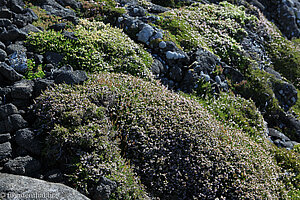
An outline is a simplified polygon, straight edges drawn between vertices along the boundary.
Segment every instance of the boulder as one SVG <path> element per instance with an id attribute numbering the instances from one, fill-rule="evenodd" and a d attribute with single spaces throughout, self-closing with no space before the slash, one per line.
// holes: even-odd
<path id="1" fill-rule="evenodd" d="M 8 142 L 4 142 L 6 143 L 0 144 L 0 161 L 10 156 L 11 156 L 12 150 L 11 144 Z"/>
<path id="2" fill-rule="evenodd" d="M 100 179 L 100 182 L 98 186 L 96 187 L 93 198 L 95 199 L 108 200 L 111 194 L 117 187 L 117 186 L 116 182 L 110 180 L 102 176 Z"/>
<path id="3" fill-rule="evenodd" d="M 275 94 L 275 97 L 278 99 L 279 103 L 284 110 L 287 111 L 296 103 L 298 98 L 297 95 L 297 91 L 295 87 L 291 84 L 283 81 L 277 81 L 272 84 L 273 86 L 273 90 Z"/>
<path id="4" fill-rule="evenodd" d="M 9 19 L 1 18 L 0 19 L 0 27 L 8 27 L 12 25 L 12 23 Z"/>
<path id="5" fill-rule="evenodd" d="M 50 87 L 50 86 L 54 85 L 54 80 L 44 79 L 39 79 L 35 80 L 34 88 L 34 92 L 33 93 L 35 97 L 39 96 L 42 92 L 43 91 Z"/>
<path id="6" fill-rule="evenodd" d="M 0 9 L 0 18 L 12 19 L 14 15 L 15 14 L 8 9 L 3 7 L 1 8 Z"/>
<path id="7" fill-rule="evenodd" d="M 4 43 L 0 41 L 0 49 L 4 50 L 6 47 Z"/>
<path id="8" fill-rule="evenodd" d="M 20 175 L 29 175 L 27 176 L 33 175 L 38 172 L 41 168 L 41 165 L 39 161 L 29 156 L 24 156 L 26 157 L 18 157 L 12 160 L 10 160 L 4 164 L 4 170 L 10 173 Z"/>
<path id="9" fill-rule="evenodd" d="M 74 16 L 76 15 L 75 12 L 69 9 L 65 8 L 54 0 L 43 0 L 41 4 L 41 8 L 45 9 L 46 10 L 48 14 L 53 15 L 59 16 L 61 17 Z"/>
<path id="10" fill-rule="evenodd" d="M 6 134 L 0 134 L 0 144 L 3 143 L 7 142 L 11 139 L 11 135 L 8 133 L 4 133 Z"/>
<path id="11" fill-rule="evenodd" d="M 31 24 L 28 24 L 28 25 L 22 28 L 21 31 L 22 31 L 27 34 L 29 34 L 31 32 L 40 32 L 42 31 L 35 26 Z"/>
<path id="12" fill-rule="evenodd" d="M 8 115 L 7 119 L 0 121 L 0 134 L 11 132 L 17 131 L 18 130 L 22 128 L 25 128 L 28 124 L 23 118 L 20 114 L 14 114 L 9 116 Z"/>
<path id="13" fill-rule="evenodd" d="M 0 75 L 2 75 L 5 79 L 7 81 L 11 83 L 22 79 L 23 77 L 22 75 L 18 73 L 11 67 L 6 64 L 7 63 L 0 62 Z"/>
<path id="14" fill-rule="evenodd" d="M 23 176 L 12 175 L 10 174 L 0 173 L 0 193 L 4 199 L 9 200 L 23 200 L 25 196 L 29 199 L 47 199 L 68 200 L 72 199 L 81 200 L 89 200 L 89 199 L 77 191 L 69 187 L 62 184 L 54 183 L 50 183 L 45 181 L 32 178 Z"/>
<path id="15" fill-rule="evenodd" d="M 59 63 L 62 61 L 63 57 L 62 55 L 54 52 L 46 52 L 45 57 L 46 63 L 54 65 L 56 67 L 58 67 Z"/>
<path id="16" fill-rule="evenodd" d="M 19 73 L 24 74 L 27 70 L 28 69 L 27 62 L 27 57 L 25 52 L 21 45 L 13 45 L 9 50 L 13 51 L 9 58 L 9 62 L 12 68 L 13 68 Z"/>
<path id="17" fill-rule="evenodd" d="M 19 113 L 17 107 L 14 105 L 10 103 L 8 104 L 7 104 L 0 106 L 0 120 L 4 120 L 9 116 L 14 114 L 18 114 Z"/>
<path id="18" fill-rule="evenodd" d="M 29 152 L 36 155 L 40 155 L 42 150 L 41 141 L 37 139 L 36 135 L 30 129 L 26 128 L 27 129 L 22 129 L 17 131 L 15 134 L 15 140 L 17 144 L 21 147 L 25 149 Z"/>
<path id="19" fill-rule="evenodd" d="M 7 53 L 2 49 L 0 49 L 0 62 L 4 62 L 6 57 L 7 57 Z"/>
<path id="20" fill-rule="evenodd" d="M 80 84 L 84 82 L 88 78 L 86 73 L 85 71 L 77 70 L 75 71 L 63 71 L 59 74 L 57 76 L 54 81 L 56 84 L 65 83 L 71 85 L 76 84 Z"/>
<path id="21" fill-rule="evenodd" d="M 34 82 L 30 80 L 23 80 L 16 82 L 12 87 L 11 95 L 13 99 L 31 99 L 33 91 L 34 86 Z"/>
<path id="22" fill-rule="evenodd" d="M 24 45 L 18 44 L 9 44 L 11 45 L 7 46 L 6 51 L 8 55 L 9 53 L 9 55 L 14 53 L 21 52 L 25 52 L 27 51 L 26 47 L 22 46 Z"/>
<path id="23" fill-rule="evenodd" d="M 19 29 L 14 25 L 11 26 L 7 28 L 2 29 L 2 31 L 0 31 L 0 40 L 4 42 L 7 41 L 8 41 L 25 40 L 27 35 L 27 34 Z"/>

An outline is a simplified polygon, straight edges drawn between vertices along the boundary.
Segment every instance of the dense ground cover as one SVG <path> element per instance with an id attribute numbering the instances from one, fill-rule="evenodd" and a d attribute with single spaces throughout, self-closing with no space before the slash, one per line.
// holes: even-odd
<path id="1" fill-rule="evenodd" d="M 240 130 L 223 125 L 200 104 L 193 100 L 179 95 L 169 91 L 158 83 L 150 83 L 134 77 L 115 74 L 102 73 L 94 76 L 82 86 L 73 87 L 62 85 L 49 90 L 38 99 L 35 112 L 48 123 L 49 145 L 58 144 L 59 147 L 64 149 L 65 157 L 76 158 L 80 173 L 70 174 L 73 178 L 78 176 L 73 183 L 79 187 L 88 183 L 93 184 L 93 172 L 102 173 L 117 182 L 122 187 L 142 188 L 142 186 L 134 186 L 134 182 L 126 186 L 126 180 L 135 180 L 130 172 L 131 167 L 127 168 L 128 172 L 122 167 L 125 161 L 115 159 L 119 154 L 110 154 L 114 148 L 128 159 L 133 169 L 141 179 L 141 183 L 145 185 L 150 195 L 162 198 L 240 198 L 269 197 L 276 198 L 280 196 L 281 182 L 279 178 L 279 168 L 270 152 L 271 146 L 262 138 L 255 140 Z M 103 122 L 103 115 L 98 115 L 101 105 L 108 105 L 107 110 L 103 112 L 109 117 L 110 125 L 116 131 L 114 136 L 109 134 L 111 129 L 98 128 Z M 74 147 L 81 150 L 85 149 L 79 161 L 76 154 L 70 150 Z M 118 150 L 115 141 L 116 137 L 120 139 L 120 150 Z M 138 190 L 132 190 L 132 198 L 138 197 Z M 95 155 L 99 148 L 105 153 Z M 103 142 L 111 148 L 101 148 Z M 115 174 L 124 177 L 118 180 Z M 84 166 L 87 161 L 92 165 Z M 106 163 L 110 163 L 109 167 L 105 167 Z M 83 106 L 90 109 L 82 110 Z M 87 110 L 91 113 L 86 115 Z M 116 194 L 118 198 L 123 197 Z"/>

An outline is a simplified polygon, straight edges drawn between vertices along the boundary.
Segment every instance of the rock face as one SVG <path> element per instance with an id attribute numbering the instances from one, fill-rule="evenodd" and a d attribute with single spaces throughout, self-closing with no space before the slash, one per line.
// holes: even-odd
<path id="1" fill-rule="evenodd" d="M 64 185 L 55 183 L 51 183 L 44 181 L 27 177 L 7 174 L 3 173 L 0 173 L 0 193 L 2 198 L 7 200 L 38 199 L 42 199 L 65 200 L 73 199 L 80 200 L 88 200 L 88 198 L 81 194 L 79 192 Z"/>

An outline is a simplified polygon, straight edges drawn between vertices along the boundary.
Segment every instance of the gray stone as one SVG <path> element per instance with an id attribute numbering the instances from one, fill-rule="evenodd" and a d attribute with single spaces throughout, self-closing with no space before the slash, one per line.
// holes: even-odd
<path id="1" fill-rule="evenodd" d="M 62 61 L 63 57 L 62 55 L 54 52 L 46 52 L 45 57 L 47 63 L 50 64 L 55 65 L 53 66 L 58 67 L 59 63 Z"/>
<path id="2" fill-rule="evenodd" d="M 33 91 L 34 83 L 34 82 L 30 80 L 22 80 L 17 82 L 13 85 L 11 94 L 12 98 L 17 99 L 31 99 Z"/>
<path id="3" fill-rule="evenodd" d="M 31 13 L 28 12 L 24 14 L 16 14 L 13 20 L 13 23 L 19 27 L 21 28 L 22 27 L 27 26 L 25 25 L 29 24 L 33 22 L 33 19 Z"/>
<path id="4" fill-rule="evenodd" d="M 12 13 L 9 9 L 5 8 L 1 8 L 0 11 L 0 18 L 2 18 L 11 19 L 13 16 L 13 11 Z"/>
<path id="5" fill-rule="evenodd" d="M 42 92 L 43 91 L 50 87 L 50 86 L 54 85 L 54 80 L 43 79 L 39 79 L 35 81 L 34 88 L 34 95 L 35 97 L 39 96 Z"/>
<path id="6" fill-rule="evenodd" d="M 171 79 L 178 82 L 182 80 L 183 77 L 181 76 L 183 76 L 181 68 L 180 68 L 176 66 L 175 66 L 171 68 L 170 71 L 169 75 Z"/>
<path id="7" fill-rule="evenodd" d="M 4 143 L 9 141 L 11 139 L 11 135 L 8 133 L 4 134 L 0 134 L 0 143 Z"/>
<path id="8" fill-rule="evenodd" d="M 36 155 L 40 155 L 41 153 L 42 145 L 41 147 L 41 142 L 37 139 L 35 135 L 30 129 L 26 128 L 27 129 L 22 129 L 17 131 L 15 134 L 15 140 L 18 145 L 23 148 L 27 150 L 27 151 Z"/>
<path id="9" fill-rule="evenodd" d="M 6 19 L 0 18 L 0 26 L 3 27 L 7 27 L 12 25 L 12 22 L 8 19 Z"/>
<path id="10" fill-rule="evenodd" d="M 52 182 L 59 182 L 63 181 L 63 176 L 62 172 L 58 169 L 53 169 L 55 170 L 52 170 L 46 173 L 45 176 L 46 180 Z"/>
<path id="11" fill-rule="evenodd" d="M 63 31 L 66 27 L 66 23 L 60 23 L 56 24 L 49 26 L 49 29 L 59 32 L 57 31 Z"/>
<path id="12" fill-rule="evenodd" d="M 24 45 L 16 44 L 9 44 L 11 45 L 7 46 L 6 50 L 7 54 L 12 54 L 16 52 L 25 52 L 27 51 L 26 47 L 22 46 Z"/>
<path id="13" fill-rule="evenodd" d="M 6 47 L 4 43 L 0 41 L 0 49 L 3 49 L 3 51 Z"/>
<path id="14" fill-rule="evenodd" d="M 9 116 L 14 114 L 18 114 L 19 113 L 17 107 L 14 105 L 10 103 L 8 104 L 7 104 L 0 106 L 0 120 L 4 120 L 5 119 Z"/>
<path id="15" fill-rule="evenodd" d="M 79 84 L 84 82 L 88 78 L 86 74 L 86 72 L 79 70 L 75 71 L 64 71 L 62 72 L 56 77 L 54 82 L 57 84 L 64 83 L 72 85 L 73 84 Z"/>
<path id="16" fill-rule="evenodd" d="M 28 68 L 27 61 L 27 56 L 25 51 L 19 50 L 15 50 L 17 51 L 11 50 L 14 52 L 10 55 L 9 60 L 10 66 L 19 73 L 24 74 L 25 74 Z"/>
<path id="17" fill-rule="evenodd" d="M 145 24 L 140 32 L 137 34 L 138 40 L 139 41 L 144 43 L 147 44 L 150 38 L 154 32 L 154 29 L 152 28 L 153 27 L 147 24 Z"/>
<path id="18" fill-rule="evenodd" d="M 6 29 L 1 32 L 0 33 L 0 40 L 4 42 L 7 41 L 24 40 L 26 39 L 27 34 L 22 31 L 16 27 L 14 26 L 10 26 L 12 27 L 7 28 L 7 31 Z"/>
<path id="19" fill-rule="evenodd" d="M 31 24 L 28 24 L 28 25 L 22 28 L 21 31 L 22 31 L 28 34 L 31 32 L 40 32 L 42 31 L 35 26 Z"/>
<path id="20" fill-rule="evenodd" d="M 41 169 L 41 165 L 39 161 L 29 156 L 24 156 L 26 157 L 18 157 L 12 160 L 10 160 L 6 163 L 4 165 L 4 169 L 8 172 L 19 175 L 32 175 Z"/>
<path id="21" fill-rule="evenodd" d="M 111 194 L 117 187 L 117 186 L 116 182 L 110 180 L 102 176 L 100 179 L 100 184 L 97 186 L 93 196 L 94 199 L 109 200 Z"/>
<path id="22" fill-rule="evenodd" d="M 54 0 L 44 0 L 42 3 L 41 8 L 45 9 L 46 10 L 48 14 L 53 15 L 59 16 L 61 17 L 74 16 L 76 15 L 75 12 L 69 9 L 65 8 L 58 3 Z"/>
<path id="23" fill-rule="evenodd" d="M 8 142 L 4 142 L 6 143 L 0 144 L 0 160 L 2 160 L 10 156 L 11 156 L 12 150 L 11 144 Z"/>
<path id="24" fill-rule="evenodd" d="M 0 62 L 0 73 L 6 80 L 10 82 L 14 82 L 22 79 L 23 77 L 22 75 L 18 73 L 11 67 L 6 64 L 7 63 Z"/>
<path id="25" fill-rule="evenodd" d="M 62 184 L 56 183 L 51 183 L 41 180 L 23 176 L 12 175 L 10 174 L 0 173 L 0 193 L 3 194 L 3 198 L 7 200 L 24 200 L 23 196 L 32 197 L 29 199 L 42 199 L 63 200 L 68 200 L 72 199 L 77 200 L 89 200 L 89 199 L 77 191 L 69 187 Z M 9 194 L 13 194 L 13 196 L 8 196 L 9 191 Z M 38 198 L 37 195 L 41 196 Z"/>
<path id="26" fill-rule="evenodd" d="M 7 53 L 2 49 L 0 49 L 0 62 L 6 61 L 5 60 L 6 56 L 7 58 Z"/>
<path id="27" fill-rule="evenodd" d="M 269 128 L 269 136 L 271 136 L 272 140 L 281 139 L 279 140 L 286 141 L 290 141 L 290 139 L 282 133 L 281 132 L 276 130 L 277 129 Z"/>
<path id="28" fill-rule="evenodd" d="M 6 121 L 5 119 L 6 131 L 5 129 L 4 133 L 7 132 L 13 132 L 18 130 L 22 128 L 25 128 L 28 124 L 23 118 L 20 114 L 12 114 L 14 115 L 10 115 L 7 119 Z M 0 132 L 1 134 L 1 129 Z"/>

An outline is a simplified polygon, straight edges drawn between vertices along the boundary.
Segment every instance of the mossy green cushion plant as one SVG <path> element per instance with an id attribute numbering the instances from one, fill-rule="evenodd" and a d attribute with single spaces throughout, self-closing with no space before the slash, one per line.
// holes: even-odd
<path id="1" fill-rule="evenodd" d="M 175 40 L 186 52 L 198 46 L 201 46 L 210 50 L 221 58 L 225 62 L 230 65 L 235 66 L 241 69 L 245 69 L 250 64 L 250 59 L 246 57 L 244 51 L 239 43 L 243 37 L 247 35 L 246 26 L 254 28 L 257 21 L 256 17 L 252 15 L 246 14 L 244 7 L 239 7 L 226 2 L 222 2 L 218 5 L 210 4 L 195 4 L 191 6 L 180 9 L 174 9 L 168 12 L 161 14 L 161 19 L 155 24 L 162 29 L 169 31 L 175 38 Z"/>
<path id="2" fill-rule="evenodd" d="M 238 95 L 236 95 L 229 93 L 222 93 L 217 96 L 211 98 L 201 99 L 200 100 L 208 110 L 211 110 L 214 115 L 215 115 L 217 119 L 221 120 L 222 122 L 234 127 L 242 129 L 246 133 L 247 133 L 254 138 L 261 138 L 264 134 L 265 128 L 264 121 L 263 117 L 256 107 L 254 102 L 251 99 L 247 100 Z"/>
<path id="3" fill-rule="evenodd" d="M 63 166 L 64 172 L 68 178 L 68 184 L 86 195 L 93 197 L 95 188 L 100 184 L 101 177 L 103 176 L 117 183 L 117 188 L 111 195 L 111 199 L 146 199 L 144 187 L 139 183 L 139 179 L 133 171 L 127 160 L 121 157 L 121 151 L 118 145 L 118 141 L 116 133 L 113 129 L 106 112 L 107 108 L 100 103 L 94 101 L 98 94 L 100 100 L 105 100 L 101 98 L 101 91 L 91 85 L 79 86 L 72 86 L 61 84 L 47 91 L 38 98 L 34 110 L 40 121 L 38 128 L 43 127 L 43 132 L 46 136 L 45 147 L 43 157 L 48 166 L 52 167 Z"/>
<path id="4" fill-rule="evenodd" d="M 38 33 L 32 33 L 27 40 L 27 44 L 39 53 L 44 53 L 48 51 L 56 52 L 62 54 L 64 57 L 62 64 L 68 64 L 77 69 L 81 69 L 94 72 L 95 71 L 112 71 L 116 72 L 129 73 L 137 76 L 144 77 L 150 76 L 150 71 L 149 69 L 152 63 L 152 56 L 132 40 L 119 29 L 112 27 L 101 22 L 90 22 L 87 20 L 80 20 L 80 22 L 73 31 L 76 37 L 75 39 L 69 39 L 61 32 L 56 32 L 51 30 Z"/>
<path id="5" fill-rule="evenodd" d="M 174 93 L 161 86 L 159 82 L 147 82 L 135 77 L 117 74 L 103 73 L 94 76 L 82 86 L 67 87 L 62 85 L 48 91 L 37 100 L 37 114 L 48 122 L 52 122 L 48 131 L 62 145 L 75 143 L 80 144 L 78 137 L 91 138 L 91 145 L 94 140 L 101 143 L 97 137 L 105 135 L 106 131 L 95 132 L 102 118 L 97 114 L 90 114 L 87 119 L 82 119 L 86 111 L 97 113 L 97 109 L 106 102 L 110 102 L 106 116 L 108 116 L 117 135 L 107 140 L 108 150 L 102 149 L 103 152 L 110 151 L 115 143 L 112 138 L 119 138 L 122 155 L 129 159 L 131 165 L 151 195 L 163 199 L 205 199 L 224 198 L 233 199 L 258 198 L 262 199 L 269 198 L 280 198 L 280 192 L 284 187 L 279 179 L 279 168 L 272 156 L 268 142 L 262 138 L 259 144 L 247 134 L 237 129 L 222 125 L 198 102 Z M 80 184 L 89 184 L 91 180 L 95 180 L 92 172 L 97 170 L 101 173 L 108 172 L 110 178 L 118 182 L 121 186 L 120 190 L 133 185 L 126 186 L 121 184 L 117 177 L 121 177 L 126 173 L 125 179 L 137 180 L 127 171 L 119 167 L 108 170 L 105 163 L 116 162 L 113 158 L 117 158 L 120 152 L 116 149 L 116 154 L 108 153 L 108 157 L 99 158 L 92 153 L 86 158 L 82 158 L 78 165 L 83 173 L 78 180 Z M 92 164 L 90 169 L 83 163 L 89 158 L 88 163 Z M 88 127 L 91 122 L 96 123 L 95 129 Z M 133 195 L 138 192 L 132 188 Z M 120 166 L 117 163 L 111 165 Z"/>
<path id="6" fill-rule="evenodd" d="M 113 0 L 97 0 L 93 1 L 79 0 L 82 4 L 83 5 L 83 9 L 77 11 L 77 14 L 83 18 L 94 19 L 98 21 L 103 21 L 112 23 L 120 16 L 126 12 L 125 8 L 119 7 L 118 6 L 117 2 Z"/>

